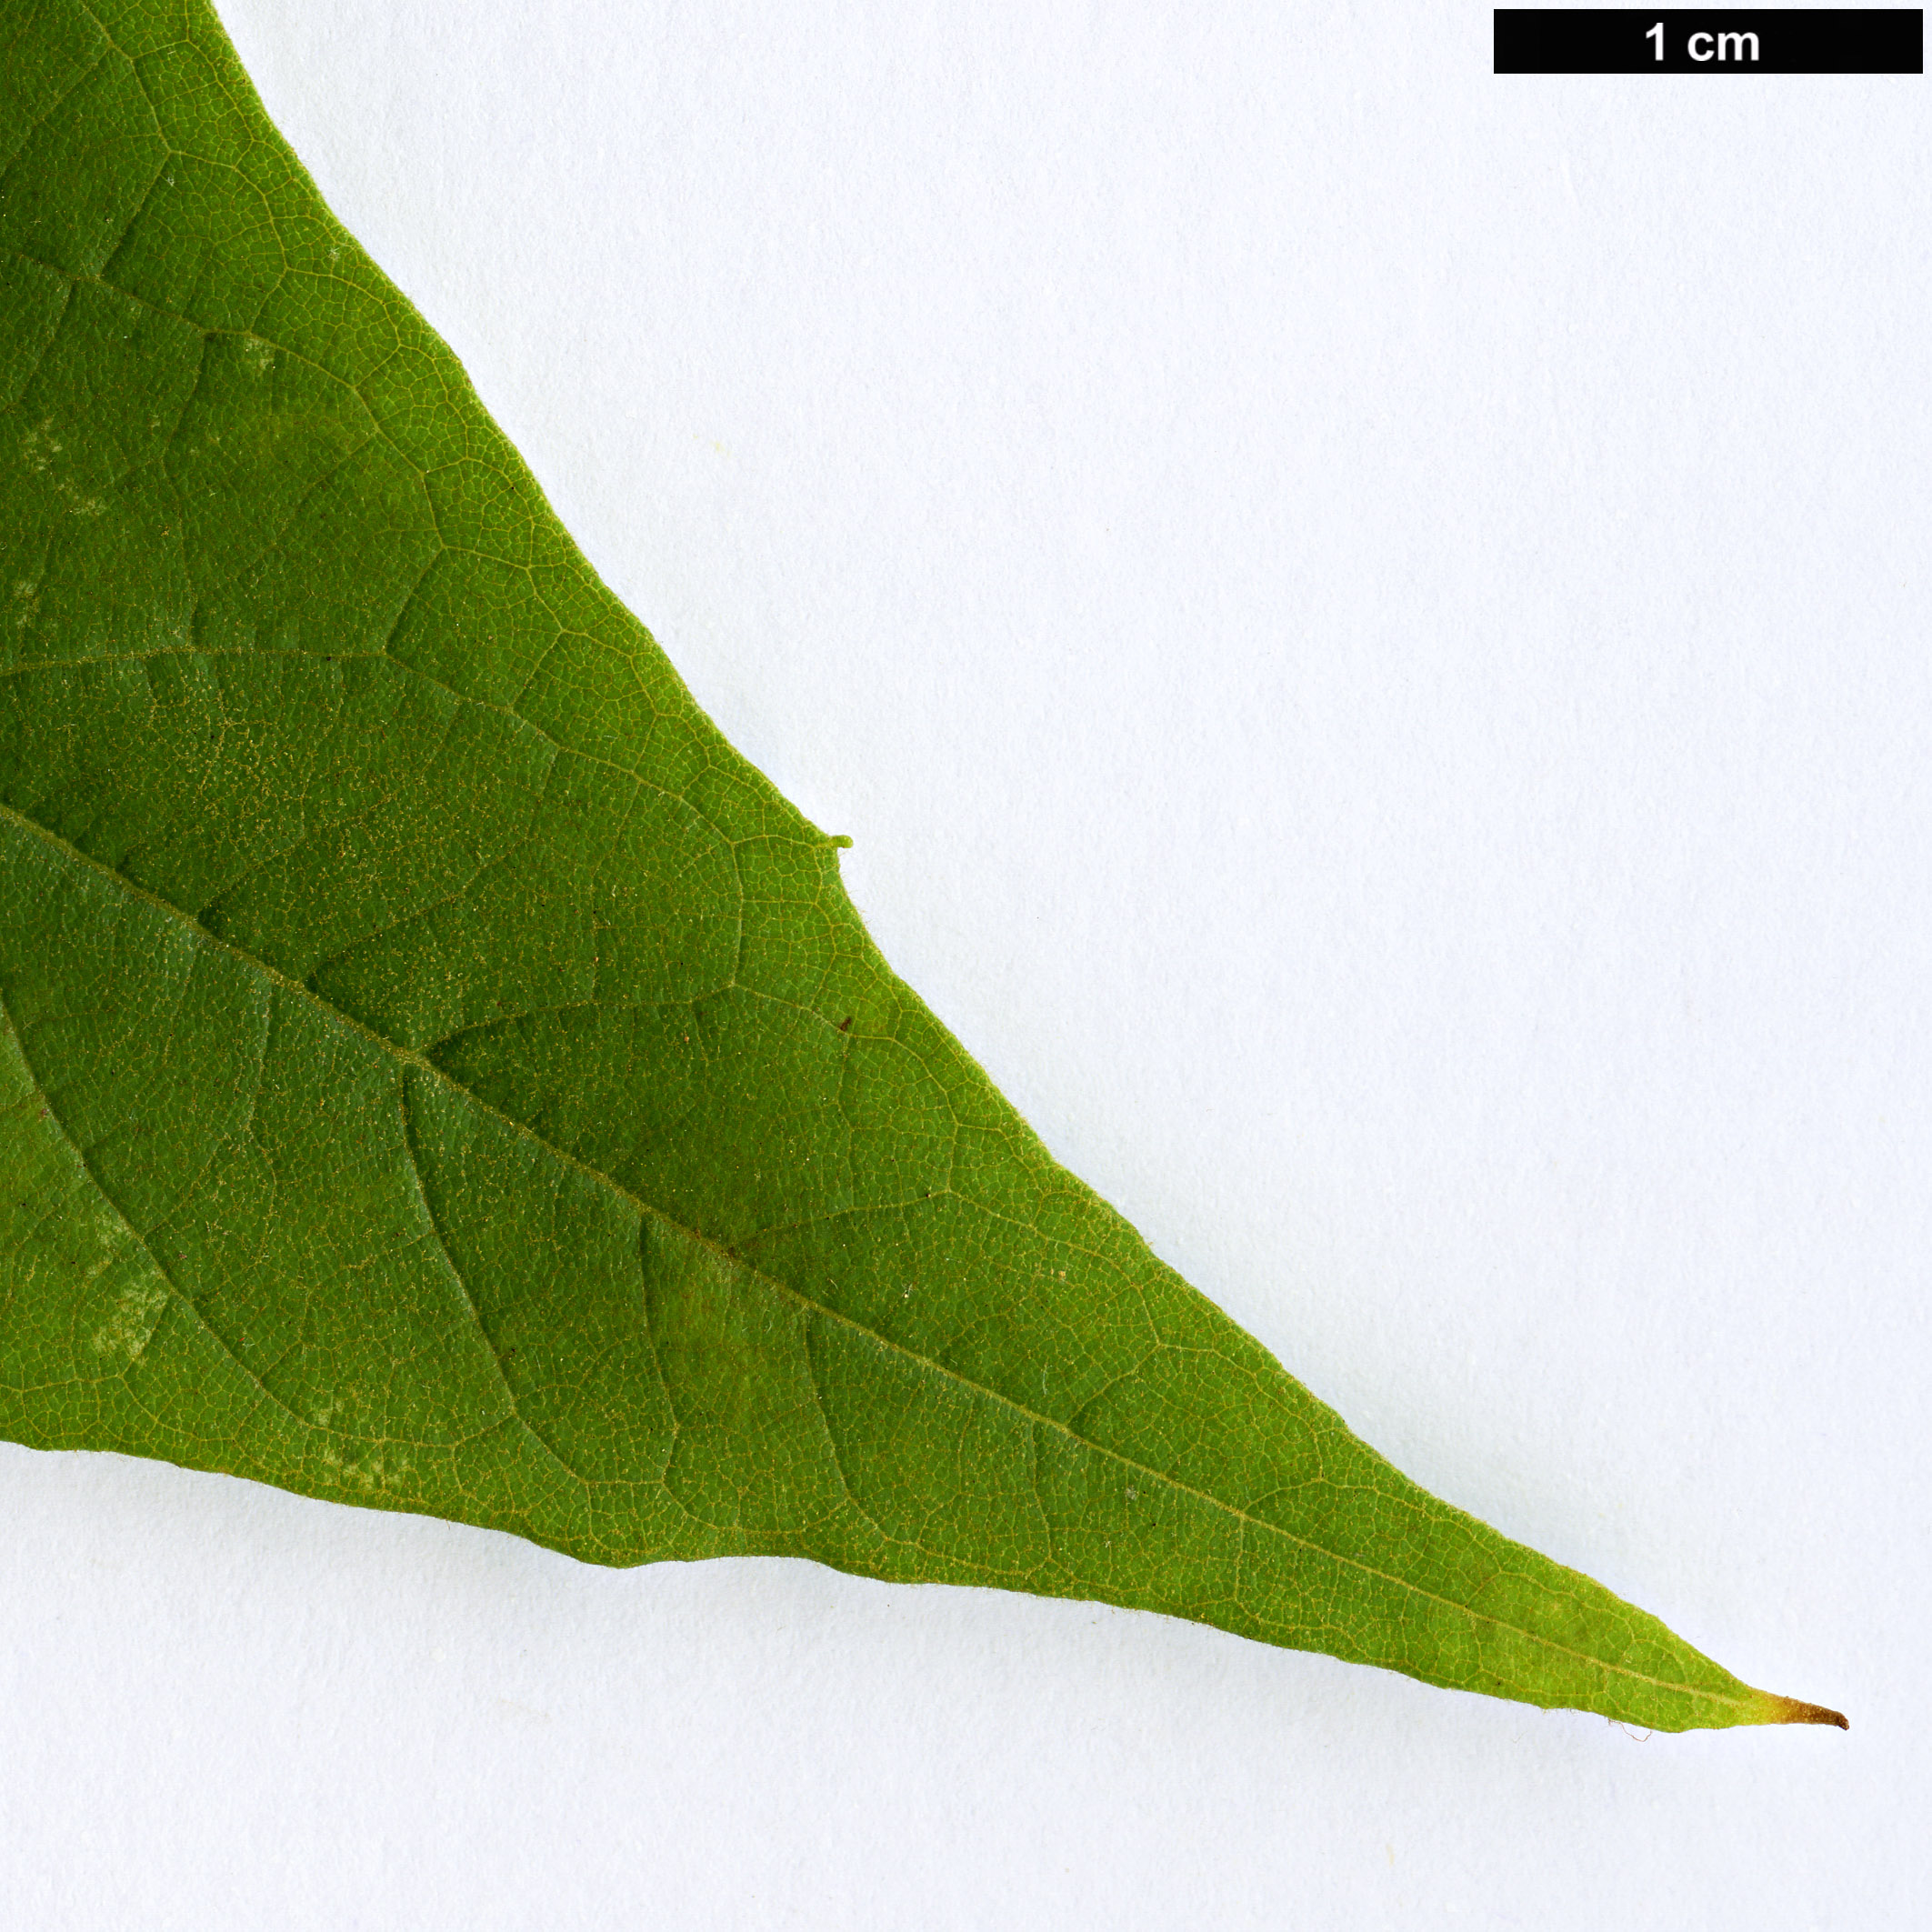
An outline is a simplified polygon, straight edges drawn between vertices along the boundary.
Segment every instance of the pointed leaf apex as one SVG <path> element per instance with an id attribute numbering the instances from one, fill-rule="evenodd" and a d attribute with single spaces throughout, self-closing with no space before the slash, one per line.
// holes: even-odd
<path id="1" fill-rule="evenodd" d="M 1837 1711 L 1827 1707 L 1765 1692 L 1755 1692 L 1755 1709 L 1746 1722 L 1767 1725 L 1804 1724 L 1829 1726 L 1849 1730 L 1848 1719 Z"/>

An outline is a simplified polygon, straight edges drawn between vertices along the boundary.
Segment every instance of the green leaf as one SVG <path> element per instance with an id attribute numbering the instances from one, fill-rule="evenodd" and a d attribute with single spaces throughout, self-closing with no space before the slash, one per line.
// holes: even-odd
<path id="1" fill-rule="evenodd" d="M 20 10 L 0 81 L 0 515 L 7 567 L 0 644 L 0 1432 L 30 1446 L 117 1450 L 499 1528 L 604 1564 L 775 1552 L 889 1579 L 982 1584 L 1136 1606 L 1458 1687 L 1667 1728 L 1842 1718 L 1751 1689 L 1637 1610 L 1407 1483 L 1060 1166 L 871 945 L 840 884 L 836 847 L 730 748 L 642 628 L 589 570 L 445 346 L 335 222 L 267 119 L 204 0 L 45 0 Z"/>

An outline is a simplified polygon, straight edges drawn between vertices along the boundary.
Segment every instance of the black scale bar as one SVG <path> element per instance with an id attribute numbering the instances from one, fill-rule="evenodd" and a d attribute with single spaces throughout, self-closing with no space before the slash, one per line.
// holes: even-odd
<path id="1" fill-rule="evenodd" d="M 1923 74 L 1923 9 L 1733 9 L 1686 10 L 1510 8 L 1494 11 L 1494 70 L 1495 74 Z"/>

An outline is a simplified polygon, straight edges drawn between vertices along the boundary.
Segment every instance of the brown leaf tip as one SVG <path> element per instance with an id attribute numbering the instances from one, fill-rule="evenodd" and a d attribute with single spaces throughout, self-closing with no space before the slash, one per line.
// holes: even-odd
<path id="1" fill-rule="evenodd" d="M 1832 1726 L 1848 1730 L 1848 1719 L 1838 1711 L 1821 1706 L 1771 1694 L 1757 1693 L 1759 1713 L 1753 1721 L 1764 1724 L 1801 1724 Z"/>

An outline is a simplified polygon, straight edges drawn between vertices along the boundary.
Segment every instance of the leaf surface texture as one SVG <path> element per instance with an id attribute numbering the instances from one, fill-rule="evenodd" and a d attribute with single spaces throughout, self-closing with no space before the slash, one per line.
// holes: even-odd
<path id="1" fill-rule="evenodd" d="M 1673 1728 L 1789 1717 L 1638 1610 L 1416 1488 L 1373 1452 L 1062 1167 L 872 946 L 839 883 L 836 847 L 727 746 L 644 629 L 588 568 L 445 347 L 323 206 L 201 0 L 36 0 L 12 14 L 0 94 L 0 1431 L 35 1446 L 107 1448 L 507 1530 L 598 1563 L 787 1553 L 876 1577 L 987 1585 L 1142 1607 L 1460 1687 Z"/>

